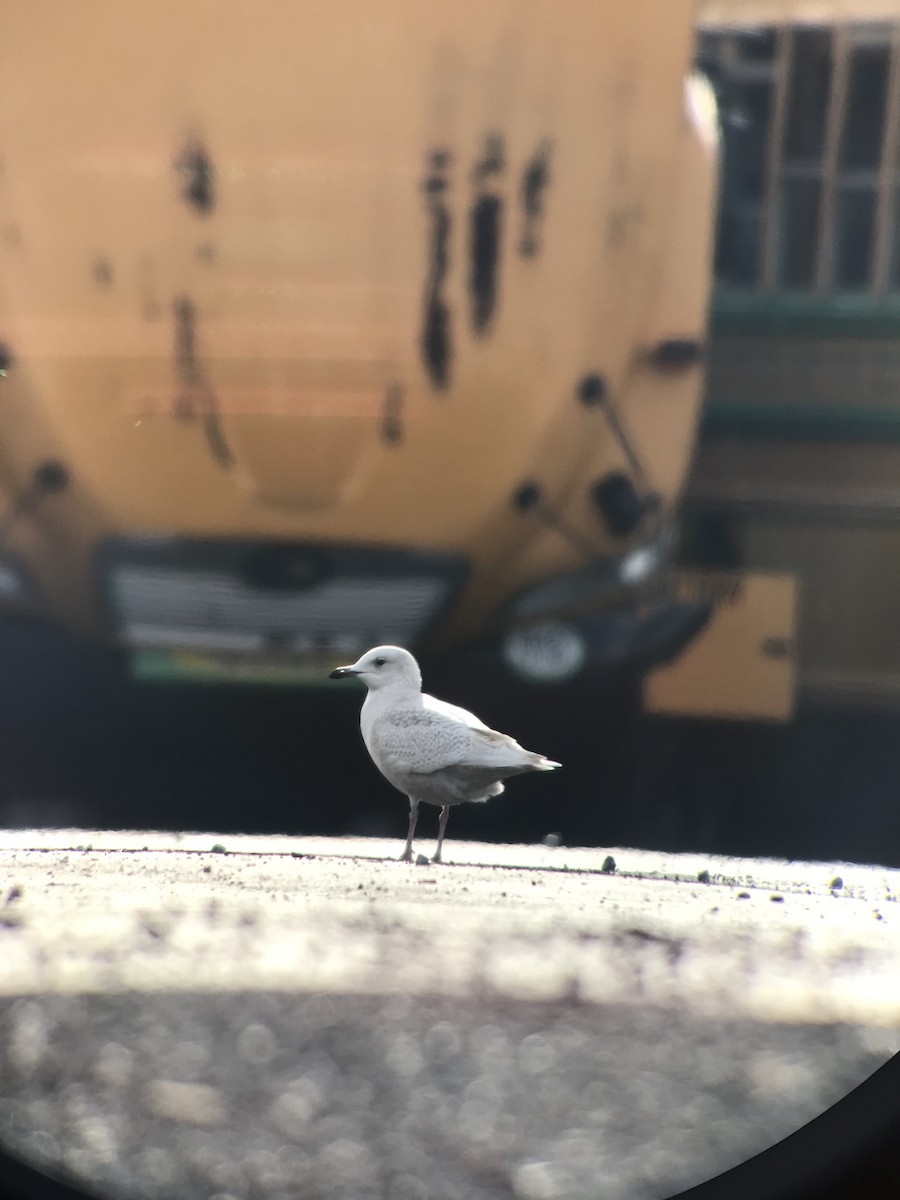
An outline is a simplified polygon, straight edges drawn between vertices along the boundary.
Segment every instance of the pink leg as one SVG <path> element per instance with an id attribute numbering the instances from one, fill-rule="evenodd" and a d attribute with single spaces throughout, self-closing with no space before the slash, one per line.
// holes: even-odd
<path id="1" fill-rule="evenodd" d="M 418 806 L 418 802 L 410 796 L 410 820 L 406 844 L 403 852 L 400 857 L 400 861 L 408 862 L 412 861 L 412 842 L 417 822 Z"/>
<path id="2" fill-rule="evenodd" d="M 450 809 L 450 805 L 443 805 L 441 811 L 439 821 L 439 826 L 437 846 L 432 862 L 439 863 L 442 861 L 441 854 L 445 831 Z"/>

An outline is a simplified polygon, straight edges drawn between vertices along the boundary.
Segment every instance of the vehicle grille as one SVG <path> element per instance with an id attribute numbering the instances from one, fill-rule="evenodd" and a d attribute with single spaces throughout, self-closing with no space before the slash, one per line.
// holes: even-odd
<path id="1" fill-rule="evenodd" d="M 242 654 L 318 655 L 335 650 L 348 657 L 382 642 L 414 647 L 448 603 L 460 575 L 459 562 L 430 556 L 347 550 L 330 552 L 318 579 L 296 586 L 261 586 L 245 579 L 242 564 L 247 559 L 230 546 L 221 565 L 211 565 L 209 545 L 192 561 L 189 548 L 181 544 L 175 562 L 158 561 L 165 552 L 152 554 L 157 561 L 134 561 L 135 555 L 115 556 L 106 573 L 111 617 L 121 639 L 132 648 L 192 649 Z"/>

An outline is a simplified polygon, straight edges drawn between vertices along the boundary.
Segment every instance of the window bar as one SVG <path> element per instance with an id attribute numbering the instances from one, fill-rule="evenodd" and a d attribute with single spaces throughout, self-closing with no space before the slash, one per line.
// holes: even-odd
<path id="1" fill-rule="evenodd" d="M 895 173 L 897 164 L 897 142 L 900 135 L 900 24 L 892 29 L 890 48 L 890 63 L 882 146 L 878 176 L 874 234 L 869 274 L 871 295 L 882 296 L 888 291 L 892 240 L 898 236 L 893 226 Z"/>
<path id="2" fill-rule="evenodd" d="M 768 131 L 758 268 L 758 291 L 771 292 L 777 283 L 780 232 L 780 178 L 786 130 L 792 44 L 792 26 L 782 25 L 776 30 L 776 45 L 772 77 L 772 109 Z"/>
<path id="3" fill-rule="evenodd" d="M 845 116 L 850 56 L 850 40 L 847 24 L 842 22 L 835 25 L 832 34 L 832 76 L 826 128 L 822 170 L 822 190 L 821 194 L 815 280 L 815 290 L 820 294 L 827 292 L 831 283 L 833 272 L 834 232 L 836 179 L 841 135 Z"/>

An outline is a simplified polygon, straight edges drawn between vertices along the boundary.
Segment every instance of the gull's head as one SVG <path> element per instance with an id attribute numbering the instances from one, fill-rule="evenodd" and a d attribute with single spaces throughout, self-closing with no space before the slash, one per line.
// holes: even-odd
<path id="1" fill-rule="evenodd" d="M 405 688 L 421 690 L 421 676 L 417 661 L 408 651 L 398 646 L 384 645 L 369 650 L 352 665 L 340 667 L 331 672 L 330 678 L 358 677 L 371 690 L 398 684 Z"/>

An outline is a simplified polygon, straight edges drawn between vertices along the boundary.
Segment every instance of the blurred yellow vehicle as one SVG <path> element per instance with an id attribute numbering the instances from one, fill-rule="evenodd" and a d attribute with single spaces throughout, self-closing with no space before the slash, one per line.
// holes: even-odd
<path id="1" fill-rule="evenodd" d="M 7 0 L 0 58 L 0 495 L 4 509 L 0 585 L 3 601 L 127 648 L 140 677 L 315 679 L 371 644 L 396 641 L 424 654 L 483 640 L 526 678 L 563 681 L 591 662 L 660 662 L 685 645 L 705 621 L 706 607 L 669 598 L 659 583 L 697 429 L 714 218 L 717 135 L 712 93 L 691 71 L 696 7 L 688 0 L 520 1 L 363 0 L 128 0 Z"/>

